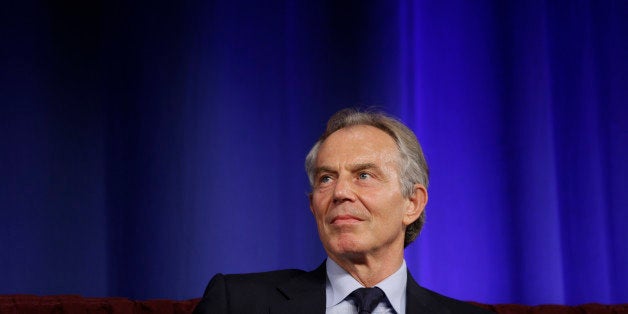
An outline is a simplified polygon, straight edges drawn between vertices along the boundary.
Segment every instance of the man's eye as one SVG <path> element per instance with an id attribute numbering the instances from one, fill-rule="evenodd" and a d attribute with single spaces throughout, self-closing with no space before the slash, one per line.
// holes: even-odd
<path id="1" fill-rule="evenodd" d="M 366 173 L 360 173 L 359 175 L 359 179 L 363 180 L 367 179 L 371 177 L 370 174 Z"/>
<path id="2" fill-rule="evenodd" d="M 319 183 L 327 183 L 331 181 L 331 177 L 329 176 L 321 176 L 319 180 Z"/>

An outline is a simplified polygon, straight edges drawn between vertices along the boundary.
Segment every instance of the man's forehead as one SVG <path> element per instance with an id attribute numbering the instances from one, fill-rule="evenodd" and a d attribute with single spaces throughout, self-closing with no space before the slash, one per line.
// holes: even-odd
<path id="1" fill-rule="evenodd" d="M 369 164 L 373 166 L 398 162 L 400 157 L 400 153 L 394 140 L 387 133 L 372 126 L 356 126 L 348 128 L 342 129 L 335 132 L 322 142 L 317 158 L 316 163 L 316 167 L 337 167 L 337 163 L 342 163 L 344 167 L 356 167 Z"/>
<path id="2" fill-rule="evenodd" d="M 386 132 L 378 128 L 368 125 L 357 125 L 343 128 L 336 131 L 329 135 L 321 144 L 321 149 L 327 146 L 332 146 L 335 148 L 356 145 L 360 146 L 366 149 L 371 149 L 377 151 L 384 150 L 391 147 L 397 148 L 397 144 L 391 135 Z"/>
<path id="3" fill-rule="evenodd" d="M 350 160 L 339 158 L 333 158 L 336 156 L 327 156 L 319 155 L 316 161 L 316 169 L 331 169 L 336 168 L 339 166 L 350 169 L 363 169 L 384 167 L 391 164 L 397 164 L 399 157 L 394 154 L 381 154 L 377 156 L 372 156 L 360 155 L 355 158 Z"/>
<path id="4" fill-rule="evenodd" d="M 354 163 L 348 163 L 343 166 L 345 167 L 352 170 L 362 170 L 374 168 L 378 168 L 381 167 L 377 164 L 372 162 L 365 162 L 363 163 L 358 162 Z M 335 171 L 336 166 L 334 165 L 320 165 L 315 168 L 316 172 L 324 172 Z"/>

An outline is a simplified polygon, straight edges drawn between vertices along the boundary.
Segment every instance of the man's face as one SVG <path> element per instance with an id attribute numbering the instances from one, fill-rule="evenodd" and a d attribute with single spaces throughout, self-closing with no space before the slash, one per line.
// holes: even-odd
<path id="1" fill-rule="evenodd" d="M 338 256 L 360 258 L 370 254 L 386 254 L 390 252 L 402 253 L 405 227 L 417 219 L 424 206 L 413 197 L 406 198 L 402 195 L 399 176 L 399 166 L 400 158 L 398 149 L 393 139 L 386 132 L 371 126 L 359 125 L 341 129 L 331 134 L 321 145 L 315 163 L 316 172 L 313 191 L 311 197 L 310 206 L 316 220 L 320 238 L 327 252 L 331 257 Z"/>

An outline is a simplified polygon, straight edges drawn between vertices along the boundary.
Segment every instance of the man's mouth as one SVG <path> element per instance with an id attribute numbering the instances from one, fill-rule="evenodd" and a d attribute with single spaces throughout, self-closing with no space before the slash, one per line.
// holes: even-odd
<path id="1" fill-rule="evenodd" d="M 349 215 L 340 215 L 338 216 L 337 216 L 332 219 L 330 224 L 334 225 L 338 225 L 353 224 L 361 222 L 363 220 L 355 216 Z"/>

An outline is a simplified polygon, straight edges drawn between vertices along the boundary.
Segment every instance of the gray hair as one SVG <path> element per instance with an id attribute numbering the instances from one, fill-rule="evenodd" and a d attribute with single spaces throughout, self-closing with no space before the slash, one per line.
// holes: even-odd
<path id="1" fill-rule="evenodd" d="M 341 129 L 353 126 L 362 125 L 373 126 L 387 133 L 395 142 L 399 150 L 401 160 L 399 170 L 400 183 L 403 197 L 408 197 L 412 196 L 414 192 L 414 185 L 417 183 L 421 184 L 427 188 L 429 181 L 429 170 L 420 145 L 414 133 L 406 126 L 398 120 L 385 114 L 380 112 L 361 111 L 351 108 L 344 109 L 336 113 L 329 119 L 326 129 L 322 135 L 314 145 L 306 156 L 305 165 L 311 188 L 314 188 L 315 164 L 321 144 L 333 133 Z M 425 211 L 423 211 L 418 219 L 408 226 L 406 229 L 404 241 L 404 247 L 407 247 L 410 243 L 414 241 L 422 229 L 425 222 Z"/>

